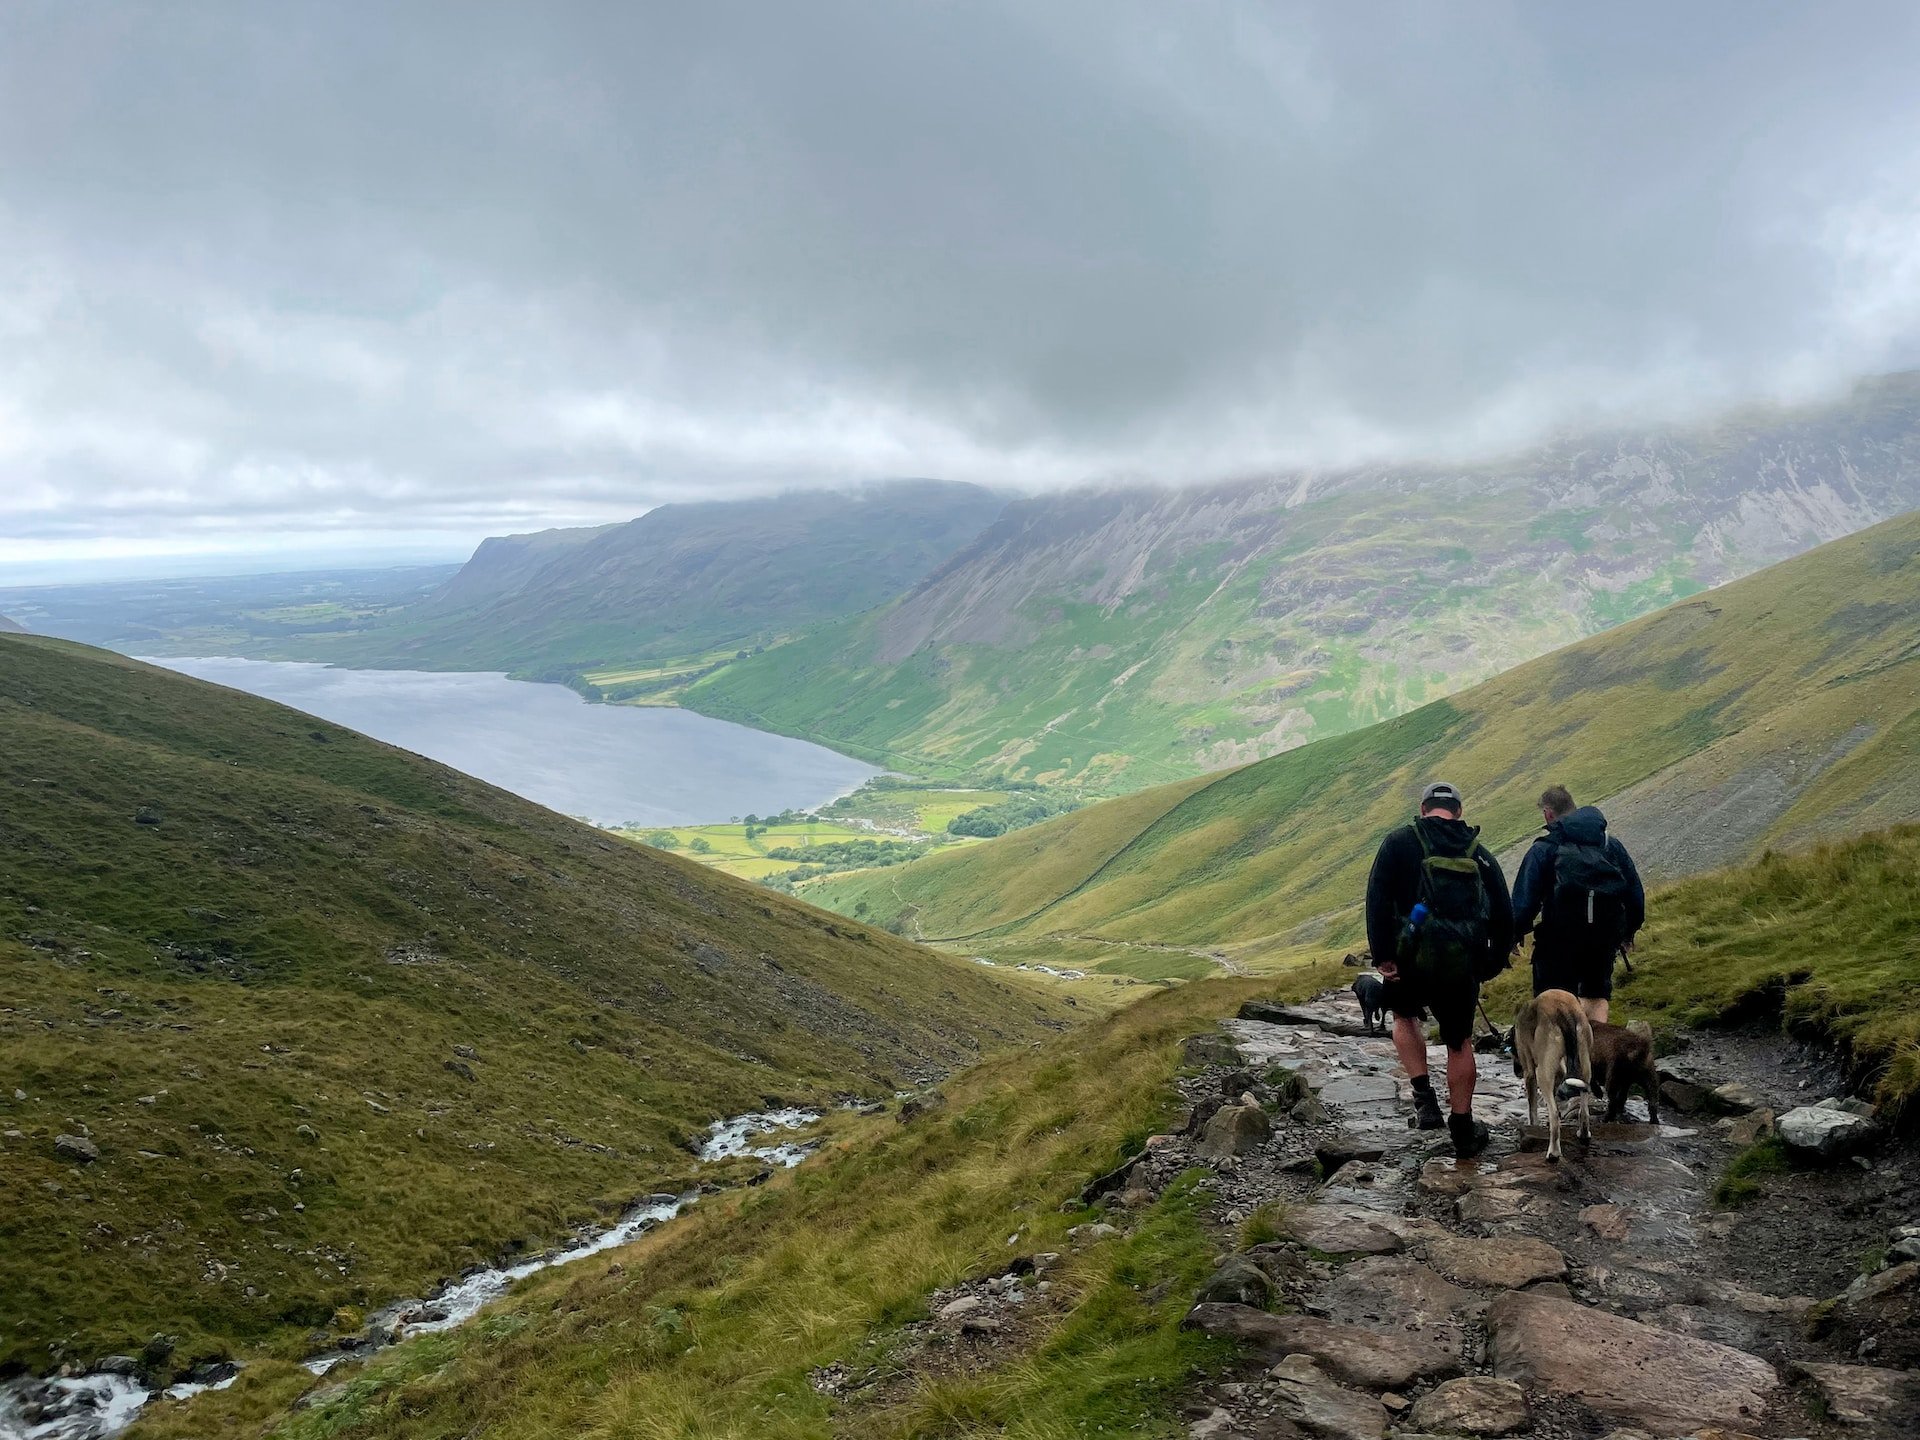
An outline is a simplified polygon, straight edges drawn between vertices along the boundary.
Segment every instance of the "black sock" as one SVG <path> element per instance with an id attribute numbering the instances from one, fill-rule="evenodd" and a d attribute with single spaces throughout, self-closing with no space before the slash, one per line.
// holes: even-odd
<path id="1" fill-rule="evenodd" d="M 1430 1077 L 1426 1075 L 1411 1077 L 1411 1084 L 1413 1091 L 1417 1094 L 1432 1092 Z"/>

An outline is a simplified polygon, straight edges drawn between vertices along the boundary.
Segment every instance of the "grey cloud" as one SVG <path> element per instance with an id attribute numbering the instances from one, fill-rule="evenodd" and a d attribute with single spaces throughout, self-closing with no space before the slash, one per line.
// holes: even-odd
<path id="1" fill-rule="evenodd" d="M 0 30 L 0 546 L 133 535 L 298 537 L 402 527 L 463 538 L 512 525 L 619 517 L 666 499 L 912 472 L 1036 487 L 1117 474 L 1200 479 L 1286 465 L 1506 447 L 1566 423 L 1671 414 L 1752 395 L 1799 394 L 1912 359 L 1920 312 L 1919 16 L 1896 4 L 1363 7 L 1121 3 L 861 5 L 10 5 Z"/>

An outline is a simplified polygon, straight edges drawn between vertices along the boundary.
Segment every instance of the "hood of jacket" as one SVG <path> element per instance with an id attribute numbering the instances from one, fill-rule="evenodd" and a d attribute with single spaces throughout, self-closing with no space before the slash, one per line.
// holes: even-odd
<path id="1" fill-rule="evenodd" d="M 1604 846 L 1607 836 L 1607 823 L 1603 813 L 1593 806 L 1582 806 L 1548 826 L 1548 833 L 1557 839 L 1581 845 Z"/>
<path id="2" fill-rule="evenodd" d="M 1471 853 L 1479 832 L 1478 828 L 1467 824 L 1464 820 L 1440 815 L 1427 815 L 1416 818 L 1415 827 L 1424 833 L 1434 853 L 1453 856 L 1463 856 Z"/>

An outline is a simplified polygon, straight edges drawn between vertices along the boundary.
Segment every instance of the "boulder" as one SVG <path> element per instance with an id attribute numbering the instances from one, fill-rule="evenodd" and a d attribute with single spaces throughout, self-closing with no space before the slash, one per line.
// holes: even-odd
<path id="1" fill-rule="evenodd" d="M 1764 1108 L 1765 1099 L 1748 1086 L 1738 1081 L 1732 1081 L 1715 1086 L 1708 1092 L 1709 1108 L 1723 1114 L 1735 1115 L 1746 1114 Z"/>
<path id="2" fill-rule="evenodd" d="M 1823 1105 L 1798 1107 L 1780 1116 L 1777 1122 L 1779 1137 L 1789 1150 L 1802 1157 L 1825 1161 L 1843 1158 L 1865 1147 L 1874 1137 L 1876 1127 L 1870 1119 L 1844 1110 L 1827 1108 Z"/>
<path id="3" fill-rule="evenodd" d="M 1874 1425 L 1886 1420 L 1920 1415 L 1920 1377 L 1910 1372 L 1860 1365 L 1801 1363 L 1793 1366 L 1795 1373 L 1806 1380 L 1824 1403 L 1828 1416 L 1845 1424 Z"/>
<path id="4" fill-rule="evenodd" d="M 1744 1148 L 1774 1136 L 1777 1132 L 1777 1120 L 1773 1109 L 1761 1107 L 1750 1112 L 1723 1120 L 1721 1124 L 1729 1141 L 1733 1144 Z"/>
<path id="5" fill-rule="evenodd" d="M 80 1164 L 89 1164 L 99 1159 L 101 1153 L 96 1143 L 87 1137 L 67 1134 L 56 1135 L 53 1146 L 55 1152 L 60 1158 Z"/>
<path id="6" fill-rule="evenodd" d="M 1336 1323 L 1308 1315 L 1276 1315 L 1239 1305 L 1197 1305 L 1182 1322 L 1184 1328 L 1238 1341 L 1271 1356 L 1305 1355 L 1341 1381 L 1375 1390 L 1401 1388 L 1427 1378 L 1438 1378 L 1460 1372 L 1460 1357 L 1447 1347 L 1426 1340 Z"/>
<path id="7" fill-rule="evenodd" d="M 1464 1376 L 1445 1382 L 1413 1404 L 1408 1423 L 1420 1431 L 1491 1436 L 1506 1435 L 1527 1425 L 1531 1416 L 1521 1387 L 1511 1381 L 1485 1376 Z"/>
<path id="8" fill-rule="evenodd" d="M 1666 1331 L 1589 1307 L 1523 1291 L 1500 1296 L 1488 1311 L 1489 1347 L 1494 1374 L 1536 1392 L 1573 1400 L 1610 1419 L 1638 1424 L 1660 1435 L 1683 1435 L 1705 1425 L 1739 1426 L 1758 1422 L 1778 1381 L 1771 1367 L 1760 1359 L 1730 1347 Z"/>
<path id="9" fill-rule="evenodd" d="M 947 1321 L 956 1321 L 963 1320 L 980 1312 L 987 1304 L 980 1296 L 964 1295 L 946 1303 L 938 1312 L 938 1318 Z"/>
<path id="10" fill-rule="evenodd" d="M 474 1069 L 464 1059 L 450 1058 L 443 1061 L 443 1068 L 470 1083 L 475 1082 L 477 1078 Z"/>
<path id="11" fill-rule="evenodd" d="M 1327 1109 L 1317 1097 L 1308 1095 L 1295 1102 L 1288 1111 L 1289 1119 L 1302 1126 L 1313 1127 L 1323 1126 L 1330 1123 L 1331 1117 Z"/>
<path id="12" fill-rule="evenodd" d="M 1274 1415 L 1323 1440 L 1383 1440 L 1388 1414 L 1378 1400 L 1338 1386 L 1308 1356 L 1298 1354 L 1287 1357 L 1270 1371 Z"/>
<path id="13" fill-rule="evenodd" d="M 1527 1236 L 1499 1237 L 1487 1239 L 1447 1236 L 1433 1240 L 1428 1247 L 1428 1258 L 1436 1269 L 1459 1284 L 1487 1288 L 1518 1289 L 1538 1281 L 1561 1279 L 1567 1272 L 1566 1256 L 1546 1242 Z"/>
<path id="14" fill-rule="evenodd" d="M 1368 1162 L 1380 1160 L 1386 1152 L 1382 1144 L 1359 1140 L 1342 1133 L 1320 1141 L 1315 1147 L 1315 1158 L 1329 1177 L 1352 1161 Z"/>
<path id="15" fill-rule="evenodd" d="M 1840 1298 L 1842 1304 L 1851 1307 L 1870 1303 L 1915 1289 L 1915 1279 L 1920 1277 L 1920 1263 L 1905 1262 L 1857 1279 L 1849 1285 Z"/>
<path id="16" fill-rule="evenodd" d="M 1196 1147 L 1200 1155 L 1207 1158 L 1220 1159 L 1248 1154 L 1265 1143 L 1271 1136 L 1271 1125 L 1265 1111 L 1257 1105 L 1234 1104 L 1222 1106 L 1206 1124 Z"/>
<path id="17" fill-rule="evenodd" d="M 1836 1110 L 1870 1120 L 1876 1119 L 1876 1113 L 1872 1104 L 1851 1096 L 1834 1096 L 1822 1100 L 1817 1104 L 1817 1108 Z"/>
<path id="18" fill-rule="evenodd" d="M 1080 1203 L 1090 1205 L 1102 1197 L 1125 1189 L 1133 1175 L 1136 1167 L 1145 1156 L 1144 1151 L 1128 1158 L 1115 1168 L 1093 1179 L 1081 1190 Z"/>
<path id="19" fill-rule="evenodd" d="M 1326 1254 L 1357 1254 L 1370 1255 L 1394 1253 L 1405 1248 L 1405 1240 L 1382 1222 L 1385 1218 L 1334 1206 L 1306 1206 L 1289 1209 L 1282 1218 L 1282 1229 L 1299 1243 Z"/>
<path id="20" fill-rule="evenodd" d="M 1186 1067 L 1200 1068 L 1216 1065 L 1237 1065 L 1241 1063 L 1241 1054 L 1230 1037 L 1218 1032 L 1207 1032 L 1186 1038 L 1182 1043 L 1182 1062 Z"/>
<path id="21" fill-rule="evenodd" d="M 1236 1255 L 1229 1257 L 1202 1286 L 1196 1298 L 1196 1303 L 1217 1303 L 1242 1305 L 1264 1310 L 1271 1306 L 1274 1296 L 1274 1283 L 1264 1271 L 1248 1257 Z"/>

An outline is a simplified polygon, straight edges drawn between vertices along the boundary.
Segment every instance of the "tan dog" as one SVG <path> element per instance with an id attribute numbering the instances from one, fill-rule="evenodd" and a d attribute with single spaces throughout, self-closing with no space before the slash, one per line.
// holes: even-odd
<path id="1" fill-rule="evenodd" d="M 1555 1094 L 1562 1087 L 1578 1100 L 1580 1140 L 1590 1142 L 1590 1095 L 1593 1041 L 1592 1028 L 1577 998 L 1564 990 L 1548 990 L 1524 1004 L 1517 1013 L 1512 1037 L 1515 1073 L 1525 1077 L 1530 1126 L 1537 1124 L 1541 1088 L 1545 1086 L 1549 1141 L 1546 1158 L 1554 1163 L 1562 1159 L 1560 1106 Z"/>
<path id="2" fill-rule="evenodd" d="M 1643 1021 L 1624 1027 L 1596 1021 L 1592 1026 L 1593 1042 L 1591 1081 L 1595 1089 L 1607 1096 L 1605 1119 L 1610 1122 L 1621 1119 L 1630 1091 L 1637 1086 L 1644 1094 L 1651 1123 L 1659 1124 L 1659 1081 L 1654 1060 L 1651 1029 Z"/>

